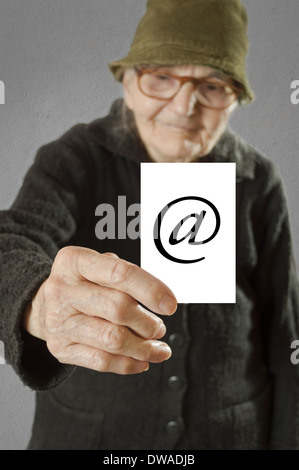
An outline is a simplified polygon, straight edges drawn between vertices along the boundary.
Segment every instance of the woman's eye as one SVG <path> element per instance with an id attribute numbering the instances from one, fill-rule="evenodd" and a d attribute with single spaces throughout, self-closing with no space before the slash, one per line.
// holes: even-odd
<path id="1" fill-rule="evenodd" d="M 157 79 L 162 81 L 166 81 L 171 79 L 172 78 L 166 75 L 156 75 L 156 77 Z"/>
<path id="2" fill-rule="evenodd" d="M 208 91 L 219 91 L 223 90 L 223 87 L 219 86 L 220 85 L 210 84 L 206 84 L 205 86 Z"/>

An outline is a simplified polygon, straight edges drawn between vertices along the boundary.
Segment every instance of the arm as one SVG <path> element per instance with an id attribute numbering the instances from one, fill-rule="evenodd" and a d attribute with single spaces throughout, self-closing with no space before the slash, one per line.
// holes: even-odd
<path id="1" fill-rule="evenodd" d="M 38 152 L 34 163 L 27 174 L 17 197 L 10 210 L 0 213 L 0 336 L 5 345 L 6 359 L 20 376 L 24 383 L 35 388 L 41 388 L 57 384 L 71 372 L 71 366 L 63 366 L 50 355 L 44 342 L 27 334 L 21 326 L 21 316 L 40 286 L 50 274 L 53 260 L 59 250 L 74 233 L 82 217 L 81 208 L 84 204 L 79 204 L 78 194 L 87 194 L 85 182 L 88 178 L 89 165 L 88 156 L 78 126 L 56 141 L 42 147 Z"/>

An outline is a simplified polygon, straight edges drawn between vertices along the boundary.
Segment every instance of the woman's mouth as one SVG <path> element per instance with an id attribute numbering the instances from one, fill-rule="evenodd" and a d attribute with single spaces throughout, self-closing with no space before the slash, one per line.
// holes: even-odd
<path id="1" fill-rule="evenodd" d="M 158 124 L 172 129 L 181 132 L 198 132 L 199 130 L 199 129 L 193 126 L 188 125 L 179 123 L 173 123 L 159 122 Z"/>

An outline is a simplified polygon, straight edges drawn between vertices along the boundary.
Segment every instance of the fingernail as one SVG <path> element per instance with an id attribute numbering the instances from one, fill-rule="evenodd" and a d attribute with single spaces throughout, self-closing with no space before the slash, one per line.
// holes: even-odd
<path id="1" fill-rule="evenodd" d="M 166 327 L 164 323 L 162 321 L 160 325 L 159 324 L 159 329 L 157 333 L 158 336 L 161 337 L 165 335 L 166 331 Z"/>
<path id="2" fill-rule="evenodd" d="M 159 306 L 160 310 L 165 314 L 171 315 L 170 314 L 174 313 L 177 304 L 174 298 L 167 294 L 161 299 Z"/>
<path id="3" fill-rule="evenodd" d="M 160 343 L 159 348 L 161 350 L 164 352 L 167 352 L 168 356 L 167 360 L 172 355 L 172 351 L 170 347 L 165 343 Z"/>

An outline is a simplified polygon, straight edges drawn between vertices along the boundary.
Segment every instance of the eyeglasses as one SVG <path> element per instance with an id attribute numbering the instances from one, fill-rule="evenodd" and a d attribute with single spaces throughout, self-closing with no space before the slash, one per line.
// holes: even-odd
<path id="1" fill-rule="evenodd" d="M 189 82 L 193 83 L 195 89 L 194 93 L 197 100 L 201 105 L 208 108 L 223 109 L 229 107 L 242 92 L 241 88 L 234 85 L 207 78 L 199 79 L 183 76 L 176 76 L 157 69 L 148 69 L 136 68 L 139 90 L 145 95 L 152 98 L 160 100 L 171 100 L 179 91 L 183 84 Z"/>

